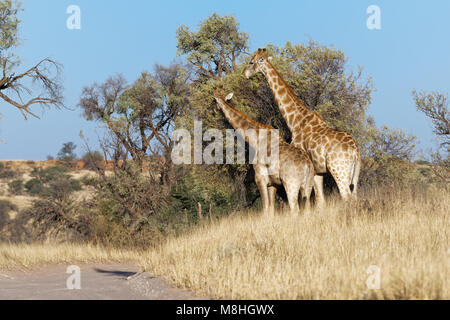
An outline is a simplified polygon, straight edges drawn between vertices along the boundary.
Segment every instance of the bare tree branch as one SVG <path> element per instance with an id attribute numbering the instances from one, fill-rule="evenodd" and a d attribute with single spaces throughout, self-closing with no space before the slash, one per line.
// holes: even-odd
<path id="1" fill-rule="evenodd" d="M 30 110 L 31 106 L 37 104 L 43 106 L 54 106 L 58 108 L 63 107 L 62 87 L 60 83 L 60 75 L 61 65 L 54 61 L 48 58 L 42 60 L 34 66 L 19 75 L 12 74 L 8 74 L 9 69 L 11 69 L 9 65 L 13 64 L 11 57 L 1 58 L 2 76 L 0 80 L 0 98 L 19 109 L 26 120 L 28 115 L 38 118 L 40 117 Z M 26 102 L 23 101 L 22 94 L 32 95 L 33 91 L 30 87 L 21 82 L 26 80 L 31 80 L 31 85 L 36 84 L 42 88 L 43 92 L 36 97 L 31 98 Z M 51 78 L 52 69 L 56 70 L 56 75 Z M 15 94 L 16 99 L 10 95 Z"/>

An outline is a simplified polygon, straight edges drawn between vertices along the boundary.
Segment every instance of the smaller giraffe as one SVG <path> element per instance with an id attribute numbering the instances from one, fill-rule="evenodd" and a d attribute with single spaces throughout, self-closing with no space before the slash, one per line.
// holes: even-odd
<path id="1" fill-rule="evenodd" d="M 310 208 L 310 195 L 312 190 L 314 174 L 314 168 L 311 161 L 305 152 L 292 146 L 279 137 L 277 132 L 279 150 L 278 161 L 274 164 L 257 162 L 253 165 L 255 173 L 255 181 L 260 193 L 263 205 L 263 209 L 266 214 L 274 214 L 276 189 L 276 186 L 284 186 L 288 200 L 291 214 L 295 215 L 299 213 L 299 190 L 305 201 L 305 212 L 309 212 Z M 223 99 L 223 93 L 216 90 L 214 92 L 215 99 L 229 123 L 233 126 L 235 130 L 254 130 L 259 132 L 261 130 L 267 130 L 273 134 L 274 127 L 261 124 L 253 120 L 241 112 L 235 109 L 225 101 L 232 99 L 232 93 Z M 249 134 L 243 137 L 248 144 L 259 154 L 265 150 L 258 150 L 262 144 L 267 148 L 268 146 L 259 142 L 259 134 L 253 138 Z"/>

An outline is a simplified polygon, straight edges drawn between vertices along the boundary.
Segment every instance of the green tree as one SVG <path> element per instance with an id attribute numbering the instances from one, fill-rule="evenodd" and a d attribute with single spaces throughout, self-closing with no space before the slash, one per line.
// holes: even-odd
<path id="1" fill-rule="evenodd" d="M 191 96 L 192 114 L 187 115 L 182 122 L 185 127 L 193 129 L 193 118 L 202 120 L 204 130 L 209 128 L 226 129 L 231 128 L 222 114 L 217 108 L 212 93 L 214 87 L 221 84 L 227 93 L 234 92 L 233 105 L 252 118 L 262 123 L 271 125 L 279 129 L 282 137 L 289 142 L 291 136 L 268 85 L 262 76 L 253 77 L 247 81 L 241 74 L 250 57 L 244 53 L 248 48 L 248 37 L 246 33 L 239 30 L 239 25 L 233 16 L 220 16 L 214 14 L 202 22 L 195 32 L 184 26 L 177 30 L 178 54 L 184 55 L 193 68 L 195 81 Z M 373 86 L 370 78 L 365 79 L 361 67 L 355 72 L 349 71 L 348 60 L 342 51 L 310 41 L 306 44 L 292 44 L 288 42 L 282 47 L 268 45 L 267 50 L 273 58 L 273 64 L 292 88 L 298 97 L 311 109 L 316 111 L 334 128 L 350 132 L 363 150 L 377 131 L 374 120 L 366 114 L 371 101 Z M 251 167 L 247 165 L 210 165 L 221 172 L 229 175 L 241 205 L 247 205 L 255 200 L 250 197 L 253 188 Z M 225 69 L 221 61 L 227 61 Z"/>
<path id="2" fill-rule="evenodd" d="M 185 57 L 192 68 L 194 81 L 190 99 L 193 112 L 185 115 L 179 122 L 182 127 L 193 130 L 193 119 L 202 120 L 204 130 L 211 128 L 225 129 L 231 127 L 222 115 L 216 108 L 213 100 L 212 91 L 217 82 L 223 83 L 226 79 L 234 85 L 228 85 L 227 89 L 232 90 L 240 86 L 238 75 L 241 68 L 243 54 L 248 50 L 248 34 L 239 30 L 239 24 L 233 15 L 220 16 L 214 12 L 210 17 L 201 22 L 197 31 L 191 31 L 188 26 L 181 26 L 177 31 L 178 54 Z M 252 168 L 248 165 L 210 165 L 209 169 L 228 176 L 225 180 L 234 181 L 231 186 L 237 196 L 239 206 L 245 206 L 247 202 L 247 186 Z M 195 175 L 194 180 L 201 178 L 194 169 L 191 174 Z M 236 96 L 245 89 L 235 90 Z"/>
<path id="3" fill-rule="evenodd" d="M 102 154 L 98 151 L 89 151 L 83 155 L 81 159 L 84 163 L 84 168 L 90 170 L 97 170 L 102 168 L 104 164 L 104 158 Z"/>
<path id="4" fill-rule="evenodd" d="M 442 182 L 446 183 L 450 182 L 450 116 L 448 95 L 435 91 L 429 92 L 423 91 L 419 93 L 413 89 L 413 96 L 417 109 L 431 119 L 433 126 L 433 130 L 435 134 L 439 139 L 441 141 L 440 146 L 444 153 L 438 151 L 431 154 L 434 163 L 433 168 L 434 175 Z"/>
<path id="5" fill-rule="evenodd" d="M 178 55 L 185 55 L 188 62 L 195 67 L 198 78 L 219 79 L 224 74 L 230 74 L 236 70 L 239 57 L 248 49 L 248 34 L 238 30 L 239 24 L 233 15 L 220 16 L 214 12 L 210 17 L 201 22 L 198 32 L 192 32 L 188 26 L 183 25 L 177 29 Z"/>
<path id="6" fill-rule="evenodd" d="M 109 78 L 102 84 L 96 84 L 84 88 L 79 103 L 86 119 L 99 121 L 105 124 L 110 138 L 102 143 L 105 157 L 113 160 L 114 174 L 107 176 L 102 170 L 98 181 L 92 183 L 97 193 L 96 202 L 100 213 L 134 233 L 149 221 L 161 217 L 165 209 L 172 185 L 177 183 L 184 170 L 178 170 L 171 160 L 173 144 L 172 133 L 179 115 L 188 113 L 190 109 L 190 70 L 182 65 L 175 63 L 167 67 L 157 64 L 152 72 L 143 72 L 133 84 L 127 85 L 124 78 L 119 75 Z"/>
<path id="7" fill-rule="evenodd" d="M 17 17 L 17 15 L 20 10 L 21 3 L 16 1 L 7 0 L 0 3 L 0 28 L 1 32 L 0 39 L 0 49 L 3 51 L 7 49 L 17 45 L 19 41 L 18 36 L 18 26 L 20 21 Z"/>
<path id="8" fill-rule="evenodd" d="M 359 184 L 363 187 L 371 188 L 381 186 L 396 186 L 405 187 L 409 185 L 414 185 L 425 182 L 426 171 L 423 173 L 411 162 L 415 155 L 416 137 L 406 133 L 402 130 L 392 129 L 383 125 L 380 129 L 377 129 L 366 146 L 362 161 L 362 167 Z"/>
<path id="9" fill-rule="evenodd" d="M 68 143 L 64 143 L 62 148 L 60 150 L 57 155 L 57 159 L 59 160 L 66 161 L 72 161 L 76 160 L 76 155 L 74 152 L 75 148 L 76 150 L 76 145 L 72 142 L 66 142 Z"/>
<path id="10" fill-rule="evenodd" d="M 21 21 L 16 17 L 21 10 L 21 1 L 5 0 L 0 2 L 0 67 L 1 71 L 0 82 L 0 98 L 9 104 L 19 109 L 25 119 L 30 115 L 39 118 L 30 108 L 34 105 L 62 107 L 63 105 L 62 89 L 60 77 L 60 72 L 61 68 L 60 64 L 49 58 L 44 58 L 35 65 L 23 71 L 16 71 L 21 65 L 20 58 L 13 52 L 20 43 L 18 36 L 18 28 Z M 39 88 L 41 93 L 37 94 L 33 91 Z"/>
<path id="11" fill-rule="evenodd" d="M 376 160 L 385 155 L 408 161 L 412 160 L 415 154 L 416 136 L 404 132 L 404 130 L 392 129 L 386 126 L 382 126 L 376 133 L 368 146 L 366 155 Z"/>
<path id="12" fill-rule="evenodd" d="M 417 110 L 423 113 L 432 120 L 433 128 L 434 133 L 438 136 L 441 141 L 441 147 L 446 148 L 448 153 L 450 150 L 450 115 L 448 95 L 435 91 L 429 93 L 425 91 L 419 93 L 413 89 L 413 96 Z"/>
<path id="13" fill-rule="evenodd" d="M 145 72 L 131 85 L 127 86 L 124 78 L 120 75 L 109 78 L 102 84 L 96 84 L 84 88 L 81 96 L 79 105 L 84 112 L 85 119 L 101 121 L 105 124 L 112 139 L 108 144 L 109 149 L 108 153 L 112 159 L 120 159 L 126 161 L 130 156 L 142 169 L 146 160 L 154 160 L 153 169 L 159 173 L 162 184 L 168 184 L 172 181 L 171 177 L 173 167 L 170 159 L 173 146 L 172 135 L 176 120 L 180 114 L 189 112 L 189 87 L 190 75 L 189 70 L 179 64 L 173 64 L 168 67 L 156 65 L 153 73 Z"/>

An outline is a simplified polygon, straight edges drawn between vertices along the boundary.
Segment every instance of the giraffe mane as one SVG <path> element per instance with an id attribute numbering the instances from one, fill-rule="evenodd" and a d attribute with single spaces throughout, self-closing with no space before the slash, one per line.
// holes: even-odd
<path id="1" fill-rule="evenodd" d="M 292 89 L 280 74 L 277 69 L 273 67 L 272 63 L 266 59 L 266 63 L 268 63 L 272 69 L 276 74 L 280 80 L 284 83 L 284 86 L 287 90 L 287 94 L 295 101 L 296 101 L 302 106 L 313 113 L 314 115 L 318 117 L 318 119 L 325 123 L 325 122 L 321 116 L 315 111 L 310 109 L 301 101 L 300 100 L 293 91 Z"/>
<path id="2" fill-rule="evenodd" d="M 260 127 L 266 129 L 275 129 L 275 128 L 269 125 L 266 125 L 258 122 L 252 119 L 248 116 L 246 115 L 242 112 L 234 108 L 232 108 L 235 113 L 236 113 L 243 118 L 252 124 L 258 127 Z"/>
<path id="3" fill-rule="evenodd" d="M 260 123 L 254 120 L 242 112 L 233 107 L 228 103 L 225 100 L 222 96 L 216 96 L 216 98 L 220 99 L 222 103 L 223 103 L 229 107 L 232 111 L 253 125 L 264 129 L 275 129 L 274 127 Z"/>

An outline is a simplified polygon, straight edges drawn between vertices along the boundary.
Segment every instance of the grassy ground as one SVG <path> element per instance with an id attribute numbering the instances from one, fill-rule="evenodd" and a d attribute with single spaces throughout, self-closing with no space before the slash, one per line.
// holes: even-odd
<path id="1" fill-rule="evenodd" d="M 14 244 L 0 243 L 0 270 L 14 269 L 18 267 L 29 268 L 41 265 L 60 263 L 74 264 L 75 263 L 96 263 L 119 262 L 137 261 L 140 255 L 138 251 L 121 250 L 86 244 L 51 244 L 47 243 L 37 244 Z"/>
<path id="2" fill-rule="evenodd" d="M 334 200 L 324 209 L 307 216 L 292 217 L 287 214 L 280 213 L 274 217 L 267 217 L 255 214 L 233 216 L 211 224 L 206 224 L 180 237 L 170 239 L 162 246 L 149 252 L 140 262 L 144 269 L 156 275 L 164 277 L 177 286 L 190 289 L 215 298 L 248 299 L 450 299 L 449 232 L 450 193 L 435 189 L 428 192 L 373 192 L 358 203 L 345 205 Z M 367 283 L 377 278 L 373 272 L 377 267 L 380 271 L 380 288 L 376 290 L 368 289 Z"/>
<path id="3" fill-rule="evenodd" d="M 279 212 L 273 218 L 256 213 L 242 213 L 216 221 L 204 223 L 181 236 L 171 237 L 159 247 L 145 251 L 137 250 L 121 250 L 85 244 L 0 244 L 0 270 L 56 263 L 136 262 L 153 275 L 164 277 L 173 285 L 195 291 L 199 294 L 221 299 L 435 299 L 450 299 L 450 217 L 450 192 L 431 188 L 427 191 L 405 191 L 400 193 L 395 191 L 373 192 L 366 196 L 362 195 L 357 203 L 343 204 L 333 198 L 323 210 L 315 210 L 311 214 L 292 217 L 287 213 Z M 373 272 L 377 267 L 380 272 L 380 289 L 368 289 L 367 284 L 368 280 L 377 278 Z"/>

